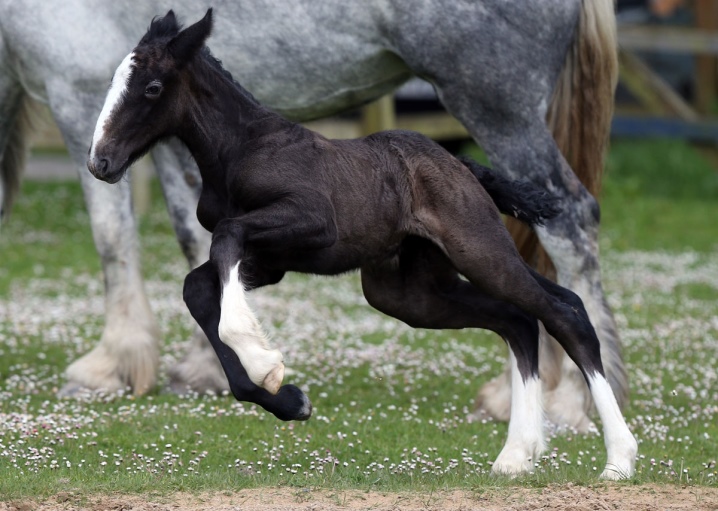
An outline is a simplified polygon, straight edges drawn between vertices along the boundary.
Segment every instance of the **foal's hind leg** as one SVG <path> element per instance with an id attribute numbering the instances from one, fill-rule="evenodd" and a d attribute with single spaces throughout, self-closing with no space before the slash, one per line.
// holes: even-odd
<path id="1" fill-rule="evenodd" d="M 566 413 L 576 413 L 559 404 L 552 400 L 552 393 L 559 383 L 561 375 L 561 365 L 565 355 L 560 345 L 548 335 L 543 327 L 539 324 L 539 372 L 542 383 L 544 411 L 547 418 L 556 424 L 575 424 L 567 419 L 563 419 Z M 481 387 L 474 401 L 474 409 L 469 418 L 479 420 L 489 417 L 499 421 L 509 422 L 511 415 L 511 381 L 512 367 L 511 360 L 507 359 L 503 372 L 492 379 Z M 588 431 L 592 423 L 586 418 L 586 422 L 577 422 L 575 426 L 579 431 Z"/>
<path id="2" fill-rule="evenodd" d="M 567 335 L 563 335 L 561 323 L 549 323 L 543 319 L 547 329 L 562 345 L 571 359 L 576 363 L 588 383 L 594 403 L 603 424 L 604 438 L 608 453 L 606 467 L 601 476 L 607 479 L 623 479 L 633 475 L 637 445 L 636 440 L 628 429 L 612 389 L 603 370 L 598 339 L 591 326 L 581 300 L 573 292 L 560 286 L 527 267 L 536 281 L 542 288 L 560 303 L 568 305 L 574 313 L 562 318 L 574 320 L 568 326 L 580 332 L 583 323 L 587 330 L 584 335 L 586 341 L 577 343 L 575 338 L 571 337 L 571 330 Z"/>
<path id="3" fill-rule="evenodd" d="M 477 189 L 473 195 L 468 181 L 465 194 L 446 197 L 444 187 L 426 179 L 426 195 L 433 198 L 431 205 L 418 210 L 417 217 L 421 225 L 431 226 L 431 232 L 445 251 L 453 266 L 473 284 L 498 300 L 509 302 L 542 322 L 549 334 L 556 338 L 584 375 L 603 425 L 608 458 L 607 466 L 602 475 L 606 478 L 621 478 L 633 475 L 637 445 L 622 416 L 615 397 L 606 378 L 601 358 L 600 344 L 582 302 L 576 294 L 542 277 L 528 267 L 520 257 L 508 233 L 496 216 L 487 209 L 486 200 Z"/>
<path id="4" fill-rule="evenodd" d="M 612 0 L 567 0 L 560 2 L 479 2 L 461 18 L 436 17 L 434 34 L 449 34 L 461 41 L 462 51 L 457 53 L 454 44 L 419 45 L 416 31 L 398 31 L 391 35 L 394 45 L 410 67 L 434 83 L 440 98 L 449 112 L 460 120 L 487 154 L 495 168 L 516 178 L 527 178 L 563 198 L 563 214 L 548 222 L 545 229 L 537 232 L 558 270 L 559 282 L 577 292 L 584 302 L 600 338 L 607 376 L 620 403 L 627 400 L 627 380 L 615 323 L 603 297 L 598 260 L 598 207 L 561 156 L 555 141 L 546 126 L 546 114 L 557 82 L 568 55 L 574 60 L 583 52 L 574 41 L 581 40 L 583 49 L 592 48 L 591 59 L 573 63 L 579 73 L 568 75 L 577 97 L 585 94 L 596 115 L 591 116 L 580 110 L 574 113 L 576 136 L 571 139 L 592 141 L 574 149 L 585 155 L 590 153 L 600 160 L 601 137 L 589 137 L 598 131 L 596 118 L 604 119 L 610 107 L 611 62 L 614 52 L 611 34 Z M 572 425 L 584 421 L 590 401 L 586 386 L 582 384 L 563 395 L 563 411 L 579 410 Z M 566 401 L 571 395 L 579 398 L 577 404 Z M 588 23 L 578 23 L 582 15 Z M 571 373 L 578 369 L 572 364 Z"/>
<path id="5" fill-rule="evenodd" d="M 461 279 L 444 254 L 434 244 L 419 238 L 409 238 L 402 246 L 400 260 L 362 269 L 361 274 L 364 293 L 369 303 L 377 309 L 414 327 L 441 329 L 480 328 L 492 330 L 504 338 L 509 346 L 512 365 L 513 392 L 511 398 L 512 412 L 506 444 L 491 468 L 496 473 L 513 475 L 532 470 L 534 463 L 545 449 L 545 441 L 541 403 L 541 385 L 538 375 L 537 320 L 512 305 L 494 300 L 469 283 Z"/>
<path id="6" fill-rule="evenodd" d="M 515 304 L 539 318 L 547 329 L 548 333 L 558 340 L 582 373 L 588 385 L 595 405 L 602 422 L 607 453 L 606 467 L 601 476 L 607 479 L 621 479 L 631 477 L 634 473 L 637 443 L 627 426 L 610 385 L 606 377 L 600 354 L 600 344 L 581 301 L 574 293 L 561 287 L 533 272 L 534 284 L 538 282 L 546 293 L 537 293 L 526 276 L 530 270 L 527 266 L 527 272 L 523 274 L 513 274 L 514 278 L 500 282 L 499 296 Z M 481 273 L 479 280 L 492 285 L 486 273 Z M 475 274 L 470 280 L 478 276 Z"/>
<path id="7" fill-rule="evenodd" d="M 449 110 L 462 121 L 487 154 L 496 168 L 517 179 L 529 179 L 561 199 L 562 213 L 536 230 L 540 240 L 556 267 L 560 284 L 571 289 L 580 296 L 601 339 L 602 354 L 606 364 L 606 374 L 620 404 L 627 402 L 628 381 L 620 350 L 620 343 L 614 318 L 606 303 L 602 287 L 598 251 L 599 206 L 595 198 L 585 189 L 562 156 L 543 119 L 544 113 L 537 104 L 530 103 L 536 98 L 528 98 L 526 103 L 502 96 L 493 98 L 490 109 L 482 107 L 483 98 L 459 104 L 454 98 L 465 97 L 467 90 L 475 88 L 475 84 L 465 85 L 466 90 L 456 89 L 456 85 L 442 91 L 442 99 Z M 547 408 L 564 412 L 552 419 L 569 422 L 569 427 L 588 423 L 587 414 L 591 406 L 590 396 L 574 363 L 564 357 L 563 372 L 557 391 L 546 397 L 561 397 L 559 402 L 547 404 Z"/>

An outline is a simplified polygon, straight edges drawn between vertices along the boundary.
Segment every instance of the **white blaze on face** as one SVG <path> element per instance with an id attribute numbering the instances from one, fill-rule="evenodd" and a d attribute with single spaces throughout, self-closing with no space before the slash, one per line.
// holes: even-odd
<path id="1" fill-rule="evenodd" d="M 103 107 L 97 122 L 92 141 L 90 155 L 91 159 L 95 157 L 95 147 L 103 138 L 105 125 L 116 105 L 120 103 L 127 89 L 128 83 L 134 66 L 132 62 L 134 56 L 134 52 L 130 52 L 123 60 L 117 69 L 114 75 Z"/>

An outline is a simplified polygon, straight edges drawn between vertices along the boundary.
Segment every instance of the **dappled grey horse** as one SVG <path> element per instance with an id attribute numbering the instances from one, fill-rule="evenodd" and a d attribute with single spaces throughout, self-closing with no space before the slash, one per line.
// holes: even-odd
<path id="1" fill-rule="evenodd" d="M 555 266 L 558 282 L 580 294 L 600 338 L 607 377 L 620 403 L 626 400 L 627 384 L 613 319 L 603 297 L 597 251 L 598 205 L 590 193 L 598 190 L 616 75 L 613 0 L 571 0 L 383 1 L 345 2 L 340 0 L 266 1 L 213 1 L 222 14 L 212 48 L 230 71 L 241 73 L 243 85 L 262 102 L 291 119 L 305 120 L 324 116 L 372 101 L 417 74 L 432 83 L 446 109 L 461 121 L 487 153 L 495 168 L 512 177 L 525 177 L 561 198 L 564 213 L 536 231 Z M 41 0 L 0 1 L 0 111 L 1 201 L 6 215 L 16 193 L 27 136 L 26 119 L 28 99 L 48 104 L 77 167 L 83 169 L 89 142 L 114 69 L 147 27 L 148 20 L 173 8 L 194 19 L 207 7 L 188 0 L 132 2 L 120 0 L 98 4 L 89 0 L 71 0 L 51 6 Z M 139 394 L 154 385 L 157 373 L 159 332 L 143 288 L 128 185 L 123 182 L 120 193 L 93 179 L 84 169 L 80 173 L 96 245 L 102 261 L 106 285 L 106 325 L 98 346 L 67 369 L 68 382 L 62 393 L 72 393 L 80 387 L 116 389 L 130 385 Z M 205 259 L 210 239 L 193 214 L 201 187 L 195 165 L 178 143 L 155 148 L 153 156 L 180 245 L 193 268 Z M 585 429 L 591 401 L 577 368 L 552 342 L 543 342 L 541 362 L 547 411 L 552 420 Z M 223 389 L 227 384 L 208 341 L 199 333 L 188 356 L 170 370 L 173 388 Z M 478 403 L 488 414 L 508 419 L 510 383 L 507 372 L 483 388 Z M 539 251 L 527 255 L 537 263 Z"/>

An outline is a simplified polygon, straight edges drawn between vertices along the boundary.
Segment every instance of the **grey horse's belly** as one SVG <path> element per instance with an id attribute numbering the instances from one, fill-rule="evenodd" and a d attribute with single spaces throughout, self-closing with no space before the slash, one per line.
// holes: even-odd
<path id="1" fill-rule="evenodd" d="M 337 47 L 334 52 L 317 59 L 303 53 L 294 57 L 275 48 L 264 48 L 250 58 L 238 51 L 230 52 L 229 48 L 213 45 L 213 51 L 225 64 L 237 80 L 263 104 L 292 120 L 307 120 L 326 116 L 370 102 L 393 90 L 410 78 L 412 74 L 403 61 L 394 55 L 378 48 L 374 53 L 370 47 L 361 48 L 357 47 Z M 226 52 L 230 53 L 225 59 L 221 55 Z"/>

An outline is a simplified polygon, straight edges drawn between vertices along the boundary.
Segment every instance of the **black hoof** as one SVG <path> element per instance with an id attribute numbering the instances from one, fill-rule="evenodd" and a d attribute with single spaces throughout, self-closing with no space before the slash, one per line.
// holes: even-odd
<path id="1" fill-rule="evenodd" d="M 311 416 L 312 412 L 312 405 L 308 397 L 297 387 L 293 385 L 286 385 L 281 387 L 280 391 L 274 396 L 273 410 L 269 410 L 279 419 L 285 421 L 289 421 L 293 420 L 302 421 L 308 420 Z"/>

